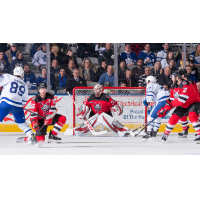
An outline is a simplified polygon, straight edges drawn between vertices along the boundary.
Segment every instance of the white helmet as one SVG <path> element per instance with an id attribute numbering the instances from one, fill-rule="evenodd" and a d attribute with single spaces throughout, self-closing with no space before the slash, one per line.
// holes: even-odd
<path id="1" fill-rule="evenodd" d="M 146 82 L 147 84 L 150 80 L 151 83 L 156 83 L 157 80 L 156 79 L 154 76 L 148 76 L 146 79 Z"/>
<path id="2" fill-rule="evenodd" d="M 13 75 L 20 76 L 22 77 L 24 73 L 24 71 L 22 67 L 15 67 Z"/>
<path id="3" fill-rule="evenodd" d="M 98 84 L 97 83 L 94 87 L 94 92 L 96 97 L 100 97 L 101 93 L 102 95 L 103 89 L 102 85 Z"/>

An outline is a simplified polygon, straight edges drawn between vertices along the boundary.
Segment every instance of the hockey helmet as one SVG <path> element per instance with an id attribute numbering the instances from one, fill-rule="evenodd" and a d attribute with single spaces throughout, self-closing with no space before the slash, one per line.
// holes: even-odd
<path id="1" fill-rule="evenodd" d="M 24 71 L 22 67 L 15 67 L 13 74 L 13 75 L 17 76 L 21 76 L 22 77 L 24 73 Z"/>
<path id="2" fill-rule="evenodd" d="M 153 83 L 156 83 L 156 77 L 152 76 L 148 76 L 146 79 L 146 83 L 150 82 L 149 81 Z"/>
<path id="3" fill-rule="evenodd" d="M 98 84 L 97 83 L 94 87 L 94 92 L 96 97 L 100 97 L 101 93 L 102 95 L 103 89 L 102 85 Z"/>
<path id="4" fill-rule="evenodd" d="M 41 88 L 47 88 L 47 87 L 46 83 L 41 83 L 38 88 L 39 91 Z"/>
<path id="5" fill-rule="evenodd" d="M 180 69 L 179 71 L 180 75 L 184 75 L 184 77 L 187 77 L 187 73 L 186 69 Z"/>
<path id="6" fill-rule="evenodd" d="M 177 78 L 182 79 L 182 73 L 181 75 L 180 71 L 178 71 L 174 73 L 171 75 L 175 77 L 173 78 L 179 77 Z"/>

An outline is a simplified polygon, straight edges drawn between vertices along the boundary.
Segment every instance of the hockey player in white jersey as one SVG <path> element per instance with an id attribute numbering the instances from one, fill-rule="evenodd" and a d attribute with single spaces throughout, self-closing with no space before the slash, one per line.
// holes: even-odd
<path id="1" fill-rule="evenodd" d="M 24 71 L 21 67 L 15 67 L 14 71 L 13 76 L 9 74 L 5 74 L 0 77 L 0 86 L 4 86 L 1 94 L 0 113 L 0 122 L 2 122 L 5 117 L 10 113 L 13 114 L 15 121 L 20 129 L 29 137 L 29 141 L 28 143 L 32 144 L 36 144 L 37 140 L 32 130 L 29 126 L 25 121 L 25 117 L 23 109 L 23 107 L 26 103 L 28 99 L 28 87 L 25 82 L 21 79 L 23 75 Z"/>
<path id="2" fill-rule="evenodd" d="M 148 76 L 146 79 L 147 86 L 146 89 L 146 96 L 144 102 L 143 100 L 143 105 L 148 106 L 150 102 L 154 102 L 155 103 L 151 110 L 149 116 L 148 114 L 147 122 L 149 122 L 156 118 L 157 116 L 158 111 L 163 107 L 165 106 L 167 99 L 169 99 L 169 93 L 165 88 L 160 85 L 156 83 L 156 78 L 153 76 Z M 144 135 L 143 140 L 149 139 L 151 137 L 156 137 L 157 132 L 161 124 L 161 119 L 163 119 L 159 117 L 147 127 L 147 132 L 145 136 Z"/>

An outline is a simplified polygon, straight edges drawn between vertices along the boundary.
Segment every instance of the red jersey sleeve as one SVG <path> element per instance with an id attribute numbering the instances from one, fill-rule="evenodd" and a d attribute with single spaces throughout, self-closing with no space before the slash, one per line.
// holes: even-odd
<path id="1" fill-rule="evenodd" d="M 184 105 L 189 98 L 189 94 L 190 94 L 190 96 L 193 91 L 192 89 L 191 91 L 191 86 L 187 85 L 184 85 L 182 89 L 181 90 L 180 94 L 178 98 L 172 101 L 173 108 L 174 107 L 180 106 Z"/>
<path id="2" fill-rule="evenodd" d="M 117 101 L 113 100 L 110 96 L 109 101 L 109 108 L 114 107 L 112 106 L 117 105 Z"/>
<path id="3" fill-rule="evenodd" d="M 89 98 L 88 98 L 84 100 L 83 103 L 84 104 L 88 106 L 89 107 L 91 107 L 91 105 L 88 101 Z"/>
<path id="4" fill-rule="evenodd" d="M 50 105 L 49 114 L 50 115 L 55 112 L 56 112 L 56 104 L 55 99 L 51 99 Z"/>
<path id="5" fill-rule="evenodd" d="M 30 120 L 31 122 L 35 120 L 39 120 L 40 118 L 38 116 L 38 106 L 36 102 L 35 101 L 35 97 L 33 97 L 31 101 L 31 111 L 34 113 L 31 113 L 31 117 Z"/>

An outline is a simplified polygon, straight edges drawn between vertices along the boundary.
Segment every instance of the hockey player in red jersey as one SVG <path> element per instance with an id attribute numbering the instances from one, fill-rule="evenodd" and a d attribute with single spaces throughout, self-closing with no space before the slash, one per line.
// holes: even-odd
<path id="1" fill-rule="evenodd" d="M 48 117 L 46 116 L 51 115 L 56 112 L 56 104 L 54 99 L 54 95 L 47 93 L 47 86 L 44 82 L 39 85 L 39 94 L 33 97 L 31 103 L 31 111 L 34 113 L 31 113 L 31 124 L 33 129 L 36 130 L 36 137 L 38 142 L 43 142 L 45 141 L 45 137 L 47 130 L 48 125 L 54 125 L 53 129 L 49 134 L 49 142 L 53 141 L 60 142 L 62 138 L 57 137 L 58 132 L 59 133 L 66 121 L 66 117 L 62 115 L 58 114 L 55 114 L 53 118 L 48 119 L 44 120 L 37 115 L 39 115 L 43 117 Z M 27 138 L 24 138 L 24 141 L 27 141 Z"/>
<path id="2" fill-rule="evenodd" d="M 198 119 L 198 115 L 200 107 L 200 99 L 199 95 L 192 84 L 188 81 L 182 79 L 182 75 L 178 72 L 174 73 L 174 77 L 177 83 L 177 87 L 176 91 L 178 91 L 177 94 L 174 90 L 174 98 L 176 94 L 179 97 L 174 99 L 173 101 L 173 95 L 172 93 L 170 97 L 172 101 L 168 101 L 164 108 L 163 108 L 158 112 L 164 112 L 161 114 L 159 114 L 159 117 L 164 117 L 167 111 L 171 110 L 174 107 L 176 107 L 169 120 L 162 138 L 163 141 L 166 141 L 170 133 L 178 122 L 182 117 L 188 114 L 188 116 L 197 134 L 195 141 L 200 141 L 200 122 Z"/>
<path id="3" fill-rule="evenodd" d="M 183 130 L 182 132 L 178 133 L 178 137 L 181 138 L 186 138 L 188 134 L 189 127 L 188 124 L 187 115 L 186 115 L 184 116 L 180 119 L 180 120 Z M 180 69 L 182 70 L 179 70 L 180 75 L 182 75 L 182 79 L 187 80 L 194 88 L 197 93 L 199 93 L 197 86 L 195 82 L 196 81 L 191 80 L 187 78 L 187 71 L 184 69 Z M 178 88 L 177 86 L 176 88 Z"/>
<path id="4" fill-rule="evenodd" d="M 117 121 L 112 117 L 112 113 L 113 113 L 117 115 L 121 115 L 123 111 L 123 106 L 119 105 L 118 105 L 117 101 L 113 100 L 108 94 L 103 93 L 103 89 L 101 85 L 97 84 L 94 88 L 94 94 L 93 94 L 83 102 L 77 113 L 77 116 L 85 120 L 87 115 L 91 109 L 88 121 L 93 128 L 97 127 L 101 124 L 110 129 L 111 131 L 120 136 L 126 136 L 130 134 L 129 129 L 125 127 L 120 123 Z M 81 125 L 75 128 L 74 127 L 75 134 L 79 136 L 82 136 L 86 135 L 90 131 L 86 124 L 87 123 L 82 123 Z"/>

